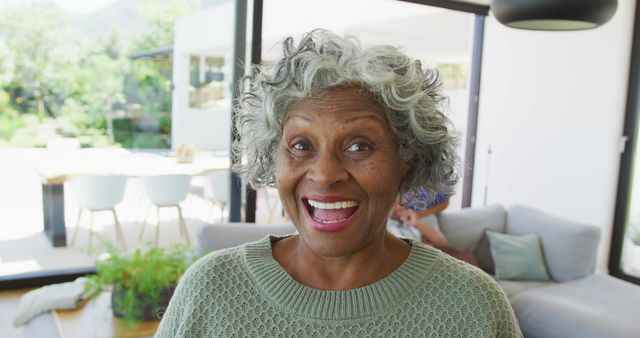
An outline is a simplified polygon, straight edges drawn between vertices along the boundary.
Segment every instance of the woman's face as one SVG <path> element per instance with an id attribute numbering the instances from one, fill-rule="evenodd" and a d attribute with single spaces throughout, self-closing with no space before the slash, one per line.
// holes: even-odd
<path id="1" fill-rule="evenodd" d="M 283 127 L 283 134 L 276 163 L 276 174 L 277 186 L 285 209 L 300 232 L 301 243 L 319 255 L 333 257 L 348 256 L 383 238 L 386 230 L 386 222 L 406 170 L 400 160 L 398 146 L 384 113 L 372 96 L 357 87 L 332 88 L 320 96 L 300 100 L 289 109 Z"/>

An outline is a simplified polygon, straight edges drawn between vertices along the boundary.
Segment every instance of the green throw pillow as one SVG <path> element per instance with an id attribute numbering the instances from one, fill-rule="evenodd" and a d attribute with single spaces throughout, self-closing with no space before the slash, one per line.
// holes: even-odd
<path id="1" fill-rule="evenodd" d="M 518 236 L 486 231 L 489 238 L 493 260 L 495 264 L 495 270 L 496 278 L 500 280 L 536 280 L 543 281 L 550 280 L 543 255 L 541 244 L 539 238 L 536 234 L 531 234 Z"/>

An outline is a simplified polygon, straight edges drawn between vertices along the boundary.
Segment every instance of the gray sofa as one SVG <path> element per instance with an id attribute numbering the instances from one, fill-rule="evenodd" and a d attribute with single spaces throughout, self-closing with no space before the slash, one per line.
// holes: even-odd
<path id="1" fill-rule="evenodd" d="M 605 337 L 609 338 L 640 337 L 640 319 L 637 310 L 640 305 L 640 287 L 607 275 L 594 273 L 597 249 L 600 238 L 600 229 L 594 226 L 576 223 L 552 216 L 531 208 L 515 205 L 506 210 L 502 206 L 494 205 L 482 208 L 466 209 L 458 212 L 442 213 L 438 218 L 440 228 L 448 239 L 451 246 L 475 252 L 477 256 L 483 256 L 479 248 L 485 229 L 515 235 L 534 233 L 539 236 L 551 282 L 513 281 L 497 281 L 509 297 L 525 337 L 536 338 Z"/>
<path id="2" fill-rule="evenodd" d="M 291 224 L 277 225 L 266 225 L 251 223 L 226 223 L 224 224 L 210 224 L 202 226 L 198 231 L 197 240 L 199 249 L 204 252 L 209 251 L 222 249 L 237 246 L 242 244 L 259 240 L 270 234 L 275 235 L 283 235 L 297 233 L 296 229 Z"/>
<path id="3" fill-rule="evenodd" d="M 597 246 L 600 239 L 600 232 L 597 227 L 570 222 L 524 206 L 513 206 L 508 211 L 498 205 L 482 208 L 443 213 L 438 218 L 441 229 L 448 239 L 451 246 L 475 252 L 481 241 L 485 229 L 515 235 L 535 233 L 540 237 L 549 273 L 553 281 L 547 282 L 512 281 L 498 281 L 509 298 L 525 337 L 538 338 L 604 337 L 609 338 L 640 337 L 640 319 L 636 311 L 640 305 L 640 287 L 609 276 L 594 273 Z M 260 239 L 269 234 L 281 235 L 296 232 L 290 224 L 277 226 L 237 223 L 203 226 L 198 233 L 198 244 L 202 250 L 221 249 Z"/>

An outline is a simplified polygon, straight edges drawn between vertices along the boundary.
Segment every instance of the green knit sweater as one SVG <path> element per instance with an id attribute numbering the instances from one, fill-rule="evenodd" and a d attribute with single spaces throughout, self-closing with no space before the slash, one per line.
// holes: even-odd
<path id="1" fill-rule="evenodd" d="M 233 248 L 214 252 L 197 261 L 182 278 L 163 317 L 156 337 L 204 337 L 223 336 L 246 337 L 270 336 L 299 337 L 393 337 L 397 336 L 460 337 L 522 337 L 516 319 L 504 293 L 492 279 L 479 269 L 450 257 L 438 250 L 412 240 L 410 255 L 402 265 L 384 279 L 365 287 L 343 291 L 318 290 L 299 284 L 289 276 L 273 257 L 270 244 L 278 237 L 268 237 L 260 241 Z"/>

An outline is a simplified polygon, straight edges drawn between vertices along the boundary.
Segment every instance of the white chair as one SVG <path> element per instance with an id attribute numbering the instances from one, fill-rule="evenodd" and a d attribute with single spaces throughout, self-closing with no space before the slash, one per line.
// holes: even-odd
<path id="1" fill-rule="evenodd" d="M 208 175 L 205 177 L 204 192 L 204 197 L 211 205 L 207 220 L 211 219 L 212 212 L 216 206 L 219 208 L 221 217 L 220 218 L 220 222 L 224 222 L 226 208 L 229 204 L 230 198 L 230 174 L 229 170 L 221 170 Z"/>
<path id="2" fill-rule="evenodd" d="M 262 221 L 268 224 L 272 224 L 275 215 L 277 210 L 281 215 L 282 219 L 277 221 L 284 221 L 288 220 L 288 218 L 284 211 L 278 192 L 276 188 L 270 187 L 265 186 L 258 189 L 257 192 L 258 205 L 257 209 L 262 209 L 263 205 L 266 207 L 267 219 L 266 221 Z M 260 203 L 264 202 L 264 205 Z"/>
<path id="3" fill-rule="evenodd" d="M 116 239 L 120 241 L 126 250 L 126 246 L 121 227 L 114 207 L 122 201 L 127 181 L 127 176 L 79 176 L 71 179 L 69 183 L 72 193 L 76 200 L 78 205 L 78 210 L 77 223 L 71 243 L 73 246 L 79 231 L 80 221 L 84 211 L 88 210 L 90 214 L 89 248 L 91 249 L 92 245 L 93 231 L 93 213 L 99 211 L 111 211 L 114 218 L 116 234 Z"/>
<path id="4" fill-rule="evenodd" d="M 190 246 L 190 241 L 185 222 L 183 217 L 182 210 L 179 203 L 185 200 L 188 194 L 192 177 L 189 175 L 157 175 L 155 176 L 147 176 L 142 178 L 144 190 L 147 197 L 156 208 L 157 214 L 157 221 L 155 239 L 155 245 L 158 245 L 160 222 L 160 209 L 164 207 L 174 207 L 178 209 L 179 223 L 179 228 L 181 236 L 185 238 L 186 243 Z M 150 205 L 147 210 L 139 236 L 140 241 L 142 238 L 150 209 Z"/>

